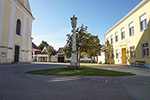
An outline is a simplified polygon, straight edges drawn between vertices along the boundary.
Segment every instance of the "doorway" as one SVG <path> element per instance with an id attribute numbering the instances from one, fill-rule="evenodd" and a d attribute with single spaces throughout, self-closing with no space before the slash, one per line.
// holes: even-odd
<path id="1" fill-rule="evenodd" d="M 122 64 L 126 64 L 126 48 L 123 48 L 122 51 Z"/>
<path id="2" fill-rule="evenodd" d="M 20 46 L 15 46 L 15 51 L 14 62 L 19 62 L 19 54 Z"/>
<path id="3" fill-rule="evenodd" d="M 58 57 L 58 62 L 64 62 L 64 57 Z"/>

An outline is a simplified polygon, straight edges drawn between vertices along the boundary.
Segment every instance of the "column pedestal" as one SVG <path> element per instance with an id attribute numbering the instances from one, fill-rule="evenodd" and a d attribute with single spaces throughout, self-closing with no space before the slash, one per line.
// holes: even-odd
<path id="1" fill-rule="evenodd" d="M 82 67 L 78 65 L 77 56 L 78 55 L 74 52 L 73 54 L 72 52 L 72 57 L 71 62 L 69 66 L 67 66 L 67 69 L 84 69 Z"/>

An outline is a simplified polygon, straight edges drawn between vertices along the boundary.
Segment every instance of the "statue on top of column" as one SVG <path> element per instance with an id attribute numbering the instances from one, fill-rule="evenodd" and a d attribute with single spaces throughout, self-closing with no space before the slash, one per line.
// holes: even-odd
<path id="1" fill-rule="evenodd" d="M 76 28 L 77 22 L 77 16 L 76 18 L 74 14 L 73 17 L 71 19 L 72 28 Z"/>

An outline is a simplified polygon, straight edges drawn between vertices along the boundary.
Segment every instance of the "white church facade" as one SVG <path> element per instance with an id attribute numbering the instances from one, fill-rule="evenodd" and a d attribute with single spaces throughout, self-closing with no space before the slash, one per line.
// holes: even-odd
<path id="1" fill-rule="evenodd" d="M 34 19 L 33 15 L 32 15 L 29 3 L 29 0 L 0 0 L 0 64 L 3 63 L 22 62 L 30 62 L 31 60 L 31 45 L 32 41 L 31 39 L 32 23 Z"/>

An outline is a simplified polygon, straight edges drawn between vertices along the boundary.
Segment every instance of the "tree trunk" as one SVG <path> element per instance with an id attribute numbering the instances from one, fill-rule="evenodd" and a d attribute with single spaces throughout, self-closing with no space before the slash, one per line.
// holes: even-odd
<path id="1" fill-rule="evenodd" d="M 93 61 L 91 56 L 91 64 L 93 64 Z"/>
<path id="2" fill-rule="evenodd" d="M 49 62 L 51 62 L 51 55 L 49 55 Z"/>
<path id="3" fill-rule="evenodd" d="M 79 61 L 78 58 L 79 58 L 78 55 L 79 55 L 77 51 L 77 63 Z"/>
<path id="4" fill-rule="evenodd" d="M 79 52 L 79 67 L 80 65 L 80 64 L 81 52 Z"/>

